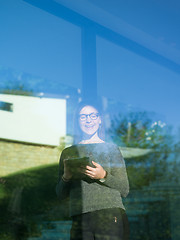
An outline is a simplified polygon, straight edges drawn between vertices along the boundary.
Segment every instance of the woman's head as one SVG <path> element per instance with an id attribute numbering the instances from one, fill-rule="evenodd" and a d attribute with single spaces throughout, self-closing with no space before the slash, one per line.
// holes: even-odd
<path id="1" fill-rule="evenodd" d="M 101 117 L 97 109 L 94 107 L 90 105 L 86 105 L 80 110 L 79 115 L 79 125 L 82 132 L 87 135 L 91 136 L 98 132 L 98 130 L 101 124 Z"/>
<path id="2" fill-rule="evenodd" d="M 99 138 L 103 139 L 104 138 L 103 135 L 102 127 L 103 123 L 102 115 L 100 109 L 100 108 L 97 104 L 85 103 L 80 103 L 76 111 L 75 118 L 75 143 L 77 143 L 86 138 L 90 138 L 94 135 L 96 134 Z"/>

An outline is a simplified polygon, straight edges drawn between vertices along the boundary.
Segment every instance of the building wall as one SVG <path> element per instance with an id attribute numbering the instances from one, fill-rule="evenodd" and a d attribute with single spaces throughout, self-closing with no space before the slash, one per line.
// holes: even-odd
<path id="1" fill-rule="evenodd" d="M 39 145 L 29 144 L 21 142 L 17 142 L 2 140 L 0 140 L 0 176 L 5 176 L 12 173 L 25 169 L 42 165 L 57 163 L 59 162 L 60 150 L 58 147 Z"/>
<path id="2" fill-rule="evenodd" d="M 66 135 L 66 99 L 50 98 L 37 97 L 29 96 L 25 96 L 5 94 L 0 94 L 0 101 L 1 101 L 7 104 L 11 104 L 11 111 L 0 110 L 0 138 L 39 144 L 50 145 L 55 146 L 59 145 L 60 138 Z"/>

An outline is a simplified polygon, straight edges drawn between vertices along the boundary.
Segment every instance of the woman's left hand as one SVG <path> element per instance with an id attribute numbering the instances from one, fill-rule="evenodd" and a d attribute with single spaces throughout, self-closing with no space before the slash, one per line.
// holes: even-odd
<path id="1" fill-rule="evenodd" d="M 92 162 L 95 167 L 94 169 L 94 167 L 86 166 L 86 168 L 83 172 L 83 173 L 93 179 L 101 179 L 105 177 L 106 176 L 106 172 L 101 165 L 93 161 Z"/>

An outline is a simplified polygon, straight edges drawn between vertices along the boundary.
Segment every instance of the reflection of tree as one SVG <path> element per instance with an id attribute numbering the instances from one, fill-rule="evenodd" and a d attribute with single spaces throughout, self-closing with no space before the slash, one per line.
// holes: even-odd
<path id="1" fill-rule="evenodd" d="M 158 178 L 167 173 L 167 160 L 171 153 L 175 152 L 176 145 L 175 145 L 173 137 L 171 133 L 171 128 L 170 128 L 160 121 L 153 121 L 149 116 L 147 112 L 131 112 L 127 115 L 121 116 L 115 118 L 112 122 L 110 131 L 113 141 L 117 144 L 121 146 L 137 148 L 150 149 L 153 151 L 149 154 L 144 156 L 140 156 L 135 158 L 128 161 L 128 171 L 130 171 L 130 179 L 132 175 L 133 177 L 132 187 L 140 187 L 148 184 L 152 181 Z"/>
<path id="2" fill-rule="evenodd" d="M 110 133 L 111 133 L 114 141 L 118 144 L 123 145 L 129 147 L 150 148 L 156 149 L 157 148 L 164 142 L 164 139 L 168 144 L 167 139 L 169 142 L 172 140 L 167 138 L 167 127 L 165 132 L 164 130 L 164 126 L 165 128 L 166 124 L 161 122 L 162 121 L 153 122 L 153 121 L 149 116 L 147 112 L 131 112 L 127 115 L 121 116 L 117 117 L 112 121 Z M 172 137 L 168 133 L 168 137 Z"/>
<path id="3" fill-rule="evenodd" d="M 28 73 L 13 69 L 0 66 L 0 92 L 2 93 L 22 95 L 30 96 L 35 95 L 42 93 L 45 93 L 56 94 L 60 96 L 68 96 L 77 102 L 78 95 L 79 95 L 76 88 L 70 87 L 65 84 L 60 83 L 58 78 L 57 80 L 48 79 Z"/>
<path id="4" fill-rule="evenodd" d="M 138 219 L 131 224 L 132 239 L 171 239 L 172 234 L 180 236 L 180 231 L 175 230 L 175 226 L 171 223 L 180 215 L 176 209 L 174 203 L 176 203 L 180 196 L 179 191 L 177 191 L 177 185 L 179 181 L 180 171 L 179 173 L 178 161 L 180 150 L 180 144 L 175 142 L 175 137 L 172 135 L 170 127 L 160 121 L 154 121 L 147 112 L 130 112 L 129 114 L 117 117 L 112 121 L 110 133 L 114 142 L 120 146 L 134 148 L 151 149 L 150 153 L 143 156 L 138 156 L 126 159 L 126 162 L 131 191 L 126 201 L 126 206 L 129 213 L 130 217 Z"/>
<path id="5" fill-rule="evenodd" d="M 0 66 L 0 92 L 6 94 L 20 95 L 31 96 L 33 95 L 32 85 L 28 84 L 31 82 L 31 79 L 29 75 L 22 72 L 13 70 L 14 69 L 7 68 Z"/>
<path id="6" fill-rule="evenodd" d="M 13 86 L 13 88 L 7 88 L 2 90 L 2 93 L 7 94 L 19 95 L 28 96 L 33 96 L 33 92 L 32 91 L 27 89 L 24 85 L 17 85 Z"/>

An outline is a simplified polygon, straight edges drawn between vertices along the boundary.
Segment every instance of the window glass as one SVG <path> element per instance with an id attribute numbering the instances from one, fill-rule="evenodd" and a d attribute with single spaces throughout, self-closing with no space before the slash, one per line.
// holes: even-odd
<path id="1" fill-rule="evenodd" d="M 119 239 L 123 239 L 142 240 L 147 239 L 160 240 L 169 239 L 176 240 L 180 239 L 179 223 L 180 219 L 179 200 L 180 151 L 179 126 L 180 78 L 179 14 L 180 6 L 178 1 L 134 1 L 80 0 L 76 1 L 70 0 L 8 0 L 0 2 L 0 151 L 0 240 L 12 240 L 19 239 L 36 240 L 69 239 L 78 233 L 83 240 L 82 226 L 88 226 L 95 239 L 100 234 L 102 239 L 112 239 L 112 234 L 117 234 Z M 94 167 L 85 173 L 84 166 Z M 65 164 L 70 165 L 71 171 L 65 170 Z M 94 233 L 94 226 L 100 233 Z"/>

